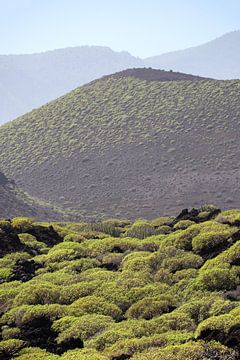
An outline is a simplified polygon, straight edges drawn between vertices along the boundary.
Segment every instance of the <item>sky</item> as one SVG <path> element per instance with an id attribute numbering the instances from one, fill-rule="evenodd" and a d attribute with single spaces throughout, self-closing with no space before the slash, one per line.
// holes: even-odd
<path id="1" fill-rule="evenodd" d="M 136 56 L 146 57 L 202 44 L 228 32 L 240 29 L 240 0 L 116 0 L 0 0 L 0 54 L 18 54 L 39 52 L 72 46 L 91 45 L 108 46 L 117 51 L 125 50 Z"/>

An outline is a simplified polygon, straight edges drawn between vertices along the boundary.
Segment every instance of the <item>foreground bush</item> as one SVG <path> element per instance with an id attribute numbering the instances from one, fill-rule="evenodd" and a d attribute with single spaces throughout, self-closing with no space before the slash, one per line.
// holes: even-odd
<path id="1" fill-rule="evenodd" d="M 0 324 L 1 328 L 0 359 L 41 360 L 79 360 L 166 359 L 190 360 L 211 359 L 236 360 L 240 358 L 240 224 L 238 225 L 238 211 L 220 214 L 206 207 L 192 212 L 183 212 L 179 218 L 159 218 L 151 222 L 139 220 L 134 223 L 114 220 L 91 224 L 83 223 L 58 223 L 52 224 L 58 233 L 51 230 L 50 223 L 37 224 L 27 219 L 1 220 L 0 225 L 0 244 L 4 250 L 0 259 Z"/>

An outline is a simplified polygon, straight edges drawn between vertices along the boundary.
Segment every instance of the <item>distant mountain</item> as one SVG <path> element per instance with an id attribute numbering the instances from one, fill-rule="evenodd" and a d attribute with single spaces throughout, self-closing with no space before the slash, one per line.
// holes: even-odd
<path id="1" fill-rule="evenodd" d="M 157 56 L 155 56 L 145 59 L 146 66 L 150 66 L 156 68 L 162 68 L 166 70 L 171 69 L 175 71 L 185 72 L 218 79 L 240 79 L 240 31 L 233 31 L 203 45 L 183 50 L 168 53 Z"/>
<path id="2" fill-rule="evenodd" d="M 104 75 L 108 75 L 128 68 L 149 67 L 160 69 L 179 71 L 184 73 L 219 79 L 227 79 L 240 78 L 240 30 L 225 35 L 215 40 L 201 46 L 148 58 L 144 60 L 133 56 L 126 52 L 116 52 L 107 47 L 93 46 L 85 46 L 61 49 L 38 54 L 22 55 L 0 55 L 0 96 L 1 100 L 0 113 L 0 125 L 63 95 L 81 85 L 87 83 Z"/>
<path id="3" fill-rule="evenodd" d="M 0 113 L 0 124 L 12 119 L 29 111 L 72 90 L 81 85 L 104 75 L 109 74 L 131 67 L 144 66 L 143 61 L 138 58 L 132 56 L 127 52 L 115 52 L 109 48 L 96 46 L 81 46 L 83 47 L 69 48 L 51 51 L 43 53 L 28 55 L 0 55 L 0 96 L 1 100 Z"/>
<path id="4" fill-rule="evenodd" d="M 176 213 L 184 207 L 201 205 L 210 201 L 224 208 L 238 207 L 240 200 L 240 173 L 239 169 L 240 147 L 240 104 L 239 100 L 240 80 L 220 81 L 195 78 L 191 76 L 159 71 L 154 73 L 152 69 L 132 69 L 119 74 L 104 77 L 81 87 L 68 94 L 5 125 L 0 128 L 0 161 L 3 171 L 17 182 L 19 187 L 33 196 L 59 205 L 64 209 L 73 209 L 80 219 L 93 219 L 104 217 L 152 218 L 164 214 Z M 185 80 L 177 81 L 182 76 Z"/>

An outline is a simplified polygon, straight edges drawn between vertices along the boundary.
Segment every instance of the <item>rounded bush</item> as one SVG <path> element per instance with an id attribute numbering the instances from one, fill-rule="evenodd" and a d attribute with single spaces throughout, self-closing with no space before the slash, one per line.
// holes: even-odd
<path id="1" fill-rule="evenodd" d="M 152 317 L 158 316 L 169 311 L 170 306 L 169 301 L 156 298 L 145 297 L 145 298 L 137 302 L 131 306 L 128 310 L 126 314 L 128 319 L 144 319 L 148 320 L 154 318 Z"/>

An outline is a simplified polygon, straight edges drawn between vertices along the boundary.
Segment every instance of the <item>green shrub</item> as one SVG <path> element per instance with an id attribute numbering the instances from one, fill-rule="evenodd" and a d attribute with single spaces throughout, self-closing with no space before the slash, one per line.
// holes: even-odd
<path id="1" fill-rule="evenodd" d="M 239 281 L 238 277 L 232 270 L 228 269 L 221 268 L 215 267 L 217 268 L 212 268 L 211 270 L 207 270 L 200 272 L 198 279 L 200 283 L 204 286 L 204 288 L 210 291 L 229 290 L 234 289 L 237 285 Z"/>
<path id="2" fill-rule="evenodd" d="M 127 230 L 124 234 L 125 237 L 136 238 L 143 239 L 152 235 L 154 235 L 158 233 L 154 227 L 148 221 L 144 220 L 138 220 L 128 229 Z"/>
<path id="3" fill-rule="evenodd" d="M 63 316 L 67 315 L 67 307 L 62 305 L 56 304 L 52 304 L 48 305 L 23 305 L 12 309 L 8 311 L 2 316 L 1 321 L 2 324 L 13 325 L 17 327 L 21 327 L 22 325 L 27 323 L 35 319 L 45 317 L 54 320 Z"/>
<path id="4" fill-rule="evenodd" d="M 235 223 L 239 223 L 240 221 L 240 210 L 228 210 L 224 211 L 217 216 L 215 220 L 219 222 L 224 224 L 228 224 L 235 225 Z"/>
<path id="5" fill-rule="evenodd" d="M 108 360 L 108 358 L 102 354 L 98 353 L 96 350 L 90 349 L 83 349 L 81 350 L 70 350 L 63 354 L 60 359 L 63 360 Z"/>
<path id="6" fill-rule="evenodd" d="M 24 343 L 22 340 L 14 339 L 8 339 L 10 340 L 6 340 L 0 341 L 0 358 L 5 359 L 9 359 L 13 357 L 20 349 L 24 347 Z"/>
<path id="7" fill-rule="evenodd" d="M 181 270 L 191 268 L 200 268 L 203 263 L 203 259 L 201 257 L 190 252 L 185 252 L 175 255 L 177 256 L 167 258 L 163 260 L 162 266 L 163 268 L 167 268 L 170 272 L 174 273 Z"/>
<path id="8" fill-rule="evenodd" d="M 18 236 L 22 244 L 26 245 L 32 249 L 37 251 L 39 253 L 47 253 L 48 249 L 48 248 L 44 242 L 39 242 L 33 235 L 25 233 L 26 234 L 18 234 Z"/>
<path id="9" fill-rule="evenodd" d="M 21 360 L 59 360 L 60 358 L 60 356 L 50 353 L 43 349 L 37 348 L 27 347 L 29 348 L 25 348 L 19 351 L 19 355 L 16 358 L 16 359 Z"/>
<path id="10" fill-rule="evenodd" d="M 59 288 L 56 286 L 51 284 L 45 283 L 39 283 L 35 284 L 35 283 L 31 284 L 31 283 L 25 285 L 15 298 L 14 301 L 14 305 L 15 307 L 23 305 L 31 305 L 42 304 L 40 305 L 57 303 L 59 298 Z"/>
<path id="11" fill-rule="evenodd" d="M 65 236 L 64 235 L 64 240 L 62 241 L 71 242 L 76 242 L 80 243 L 84 241 L 85 240 L 87 239 L 81 235 L 77 233 L 70 233 L 68 234 Z"/>
<path id="12" fill-rule="evenodd" d="M 59 334 L 57 339 L 58 343 L 65 342 L 70 339 L 80 339 L 85 341 L 93 336 L 102 332 L 108 328 L 113 323 L 113 319 L 108 316 L 93 314 L 88 315 L 84 315 L 79 317 L 75 317 L 67 316 L 69 317 L 64 317 L 54 322 L 52 328 Z"/>
<path id="13" fill-rule="evenodd" d="M 166 226 L 164 225 L 168 226 L 171 225 L 174 219 L 173 217 L 161 217 L 157 218 L 153 220 L 152 219 L 151 225 L 155 227 Z"/>
<path id="14" fill-rule="evenodd" d="M 98 314 L 108 316 L 110 316 L 115 319 L 119 319 L 122 313 L 118 306 L 114 304 L 111 303 L 103 298 L 95 296 L 91 295 L 93 296 L 87 296 L 83 298 L 81 298 L 72 303 L 68 308 L 69 308 L 69 314 L 71 314 L 75 316 L 81 316 L 87 314 Z"/>
<path id="15" fill-rule="evenodd" d="M 237 360 L 237 353 L 233 350 L 226 347 L 216 342 L 205 343 L 203 342 L 187 342 L 186 344 L 170 346 L 162 349 L 151 349 L 141 354 L 137 354 L 132 357 L 133 360 L 194 360 L 212 359 L 231 360 Z"/>
<path id="16" fill-rule="evenodd" d="M 203 254 L 211 251 L 217 247 L 219 247 L 227 243 L 227 241 L 231 241 L 232 240 L 228 238 L 231 234 L 231 232 L 230 231 L 220 232 L 210 231 L 206 233 L 205 232 L 198 235 L 193 239 L 192 243 L 193 251 L 197 253 Z"/>
<path id="17" fill-rule="evenodd" d="M 2 329 L 2 336 L 3 340 L 16 339 L 18 339 L 20 335 L 20 333 L 21 333 L 19 328 L 15 327 L 13 327 L 3 326 Z"/>
<path id="18" fill-rule="evenodd" d="M 82 281 L 76 284 L 61 286 L 59 296 L 59 303 L 64 304 L 70 304 L 79 299 L 86 296 L 93 295 L 94 291 L 98 288 L 99 284 L 98 282 L 84 282 Z"/>
<path id="19" fill-rule="evenodd" d="M 128 310 L 126 314 L 127 318 L 132 319 L 144 319 L 148 320 L 156 316 L 158 316 L 164 313 L 169 312 L 170 305 L 169 300 L 167 300 L 156 297 L 157 298 L 146 297 L 145 298 L 133 304 Z"/>
<path id="20" fill-rule="evenodd" d="M 12 219 L 11 223 L 13 227 L 14 228 L 18 231 L 24 232 L 32 228 L 33 224 L 33 220 L 31 218 L 25 217 L 17 217 L 13 219 Z"/>
<path id="21" fill-rule="evenodd" d="M 177 230 L 184 230 L 188 228 L 190 226 L 195 224 L 195 222 L 190 220 L 182 220 L 180 221 L 179 221 L 174 225 L 174 229 Z"/>

